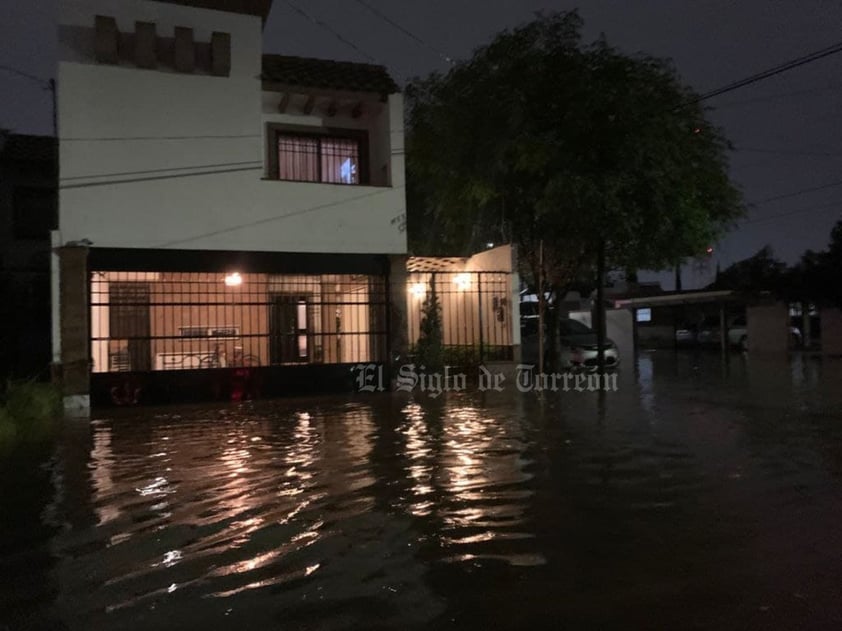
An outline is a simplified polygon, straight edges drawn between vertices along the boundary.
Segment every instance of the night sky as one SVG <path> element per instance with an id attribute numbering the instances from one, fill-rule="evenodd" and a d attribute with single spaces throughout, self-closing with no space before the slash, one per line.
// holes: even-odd
<path id="1" fill-rule="evenodd" d="M 752 206 L 747 221 L 718 244 L 706 273 L 685 272 L 685 289 L 709 280 L 717 261 L 724 267 L 770 244 L 780 258 L 793 263 L 806 248 L 821 249 L 826 245 L 830 228 L 842 215 L 842 53 L 710 101 L 713 121 L 722 126 L 737 149 L 732 156 L 733 176 Z M 582 0 L 577 4 L 585 20 L 588 40 L 604 32 L 609 42 L 628 52 L 640 51 L 673 59 L 682 76 L 700 93 L 842 41 L 842 3 L 835 0 Z M 360 51 L 342 42 L 324 28 L 299 15 L 282 0 L 276 1 L 265 31 L 265 52 L 384 63 L 402 85 L 411 76 L 446 69 L 447 63 L 432 49 L 417 43 L 351 0 L 292 0 L 297 6 L 337 30 Z M 559 1 L 501 0 L 366 0 L 435 48 L 457 59 L 466 57 L 499 30 L 525 21 L 540 9 L 565 10 L 577 5 Z M 0 63 L 46 78 L 55 76 L 55 0 L 4 1 L 0 26 Z M 0 126 L 22 133 L 51 133 L 49 95 L 31 82 L 0 71 Z M 839 182 L 839 186 L 793 196 L 787 195 Z M 773 202 L 757 203 L 778 196 L 788 196 Z M 671 285 L 670 275 L 665 275 L 665 288 Z"/>

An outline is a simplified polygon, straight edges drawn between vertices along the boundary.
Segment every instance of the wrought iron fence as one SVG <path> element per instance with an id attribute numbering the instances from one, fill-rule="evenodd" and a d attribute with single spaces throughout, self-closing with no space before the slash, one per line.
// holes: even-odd
<path id="1" fill-rule="evenodd" d="M 511 360 L 513 352 L 513 327 L 519 324 L 512 321 L 511 286 L 511 275 L 507 272 L 414 272 L 409 274 L 408 294 L 409 336 L 411 346 L 417 345 L 421 329 L 425 306 L 434 297 L 439 306 L 442 339 L 445 362 L 452 365 L 472 365 L 491 360 Z"/>
<path id="2" fill-rule="evenodd" d="M 387 339 L 385 279 L 377 276 L 328 274 L 316 275 L 297 275 L 242 273 L 117 272 L 98 271 L 91 274 L 91 341 L 94 372 L 157 371 L 255 366 L 376 362 L 385 359 Z"/>

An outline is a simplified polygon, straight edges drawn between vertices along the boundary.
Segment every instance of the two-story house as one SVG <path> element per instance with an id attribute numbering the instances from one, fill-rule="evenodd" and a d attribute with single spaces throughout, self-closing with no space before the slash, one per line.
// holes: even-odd
<path id="1" fill-rule="evenodd" d="M 53 358 L 70 408 L 83 413 L 92 401 L 125 402 L 247 396 L 253 389 L 265 394 L 346 388 L 353 382 L 352 366 L 361 363 L 384 364 L 397 352 L 405 325 L 395 323 L 405 309 L 405 214 L 402 95 L 382 66 L 263 54 L 262 28 L 272 0 L 60 0 L 58 91 L 60 154 L 59 225 L 53 236 Z"/>

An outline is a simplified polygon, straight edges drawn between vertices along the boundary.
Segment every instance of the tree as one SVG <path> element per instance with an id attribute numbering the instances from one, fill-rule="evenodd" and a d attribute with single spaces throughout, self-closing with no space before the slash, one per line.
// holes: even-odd
<path id="1" fill-rule="evenodd" d="M 709 124 L 696 94 L 682 83 L 670 63 L 649 57 L 624 55 L 601 40 L 586 46 L 581 39 L 582 22 L 576 12 L 540 14 L 532 22 L 499 34 L 469 60 L 453 67 L 447 74 L 433 74 L 410 85 L 407 91 L 408 114 L 409 234 L 413 251 L 425 254 L 469 254 L 488 241 L 511 241 L 517 245 L 525 276 L 533 282 L 544 277 L 546 290 L 558 296 L 584 269 L 596 267 L 599 252 L 610 267 L 621 269 L 662 269 L 705 250 L 741 212 L 740 196 L 727 176 L 726 142 L 720 131 Z M 543 241 L 543 273 L 539 273 L 539 245 Z M 547 328 L 554 349 L 555 322 Z"/>
<path id="2" fill-rule="evenodd" d="M 418 364 L 428 371 L 437 371 L 443 368 L 444 360 L 441 309 L 436 290 L 436 276 L 433 272 L 429 284 L 429 290 L 426 294 L 422 304 L 419 337 L 417 344 L 416 360 Z"/>
<path id="3" fill-rule="evenodd" d="M 839 280 L 842 276 L 842 219 L 834 227 L 831 232 L 830 242 L 827 250 L 819 252 L 808 250 L 803 254 L 799 262 L 788 271 L 788 279 L 789 299 L 821 306 L 836 306 L 842 309 L 842 285 Z"/>
<path id="4" fill-rule="evenodd" d="M 771 247 L 767 244 L 753 256 L 735 263 L 718 273 L 715 283 L 710 287 L 716 289 L 725 289 L 748 292 L 770 291 L 780 295 L 787 292 L 787 265 L 775 257 Z"/>

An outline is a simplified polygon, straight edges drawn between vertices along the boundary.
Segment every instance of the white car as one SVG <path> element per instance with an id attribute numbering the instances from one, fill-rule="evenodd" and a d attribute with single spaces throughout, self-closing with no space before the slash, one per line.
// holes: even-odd
<path id="1" fill-rule="evenodd" d="M 559 337 L 561 349 L 561 366 L 565 369 L 582 369 L 595 370 L 598 365 L 598 344 L 596 332 L 579 321 L 571 319 L 562 319 L 559 324 Z M 606 368 L 615 368 L 619 363 L 619 355 L 615 344 L 611 339 L 606 339 L 604 348 L 605 364 Z"/>
<path id="2" fill-rule="evenodd" d="M 748 341 L 747 323 L 745 315 L 733 318 L 728 326 L 728 342 L 729 346 L 738 348 L 743 351 L 748 350 L 749 339 Z M 697 341 L 701 344 L 719 344 L 720 338 L 720 332 L 718 320 L 712 318 L 706 320 L 699 332 Z M 801 345 L 802 336 L 798 328 L 794 327 L 789 327 L 791 344 L 796 348 Z"/>
<path id="3" fill-rule="evenodd" d="M 729 345 L 738 347 L 742 351 L 748 351 L 748 338 L 746 317 L 742 316 L 734 319 L 730 325 L 728 331 L 728 339 Z M 802 342 L 802 336 L 800 330 L 790 325 L 789 329 L 790 337 L 790 341 L 793 348 L 797 348 L 801 346 Z"/>

